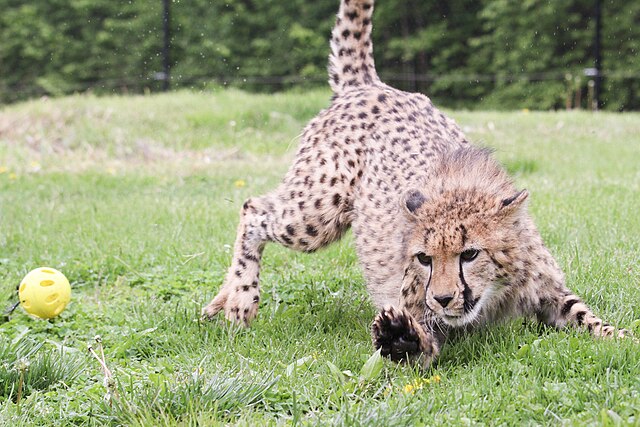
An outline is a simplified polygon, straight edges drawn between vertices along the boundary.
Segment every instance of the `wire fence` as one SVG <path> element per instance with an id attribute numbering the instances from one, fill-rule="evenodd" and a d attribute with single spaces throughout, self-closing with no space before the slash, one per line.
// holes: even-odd
<path id="1" fill-rule="evenodd" d="M 594 78 L 589 73 L 590 68 L 580 72 L 561 70 L 531 73 L 511 73 L 489 74 L 459 73 L 444 74 L 380 73 L 381 80 L 392 83 L 428 83 L 443 82 L 476 84 L 481 82 L 552 81 L 565 81 L 577 78 Z M 194 75 L 192 76 L 173 76 L 170 80 L 171 85 L 174 89 L 185 88 L 198 89 L 201 85 L 210 84 L 221 86 L 241 85 L 268 86 L 323 85 L 328 79 L 327 75 L 302 76 L 298 75 L 274 76 L 256 76 L 228 75 L 224 76 L 208 75 Z M 103 79 L 69 84 L 59 88 L 59 93 L 79 93 L 97 90 L 124 93 L 147 89 L 151 90 L 157 86 L 159 91 L 164 79 L 157 76 Z M 30 97 L 45 95 L 57 91 L 47 87 L 32 85 L 11 87 L 10 92 Z M 608 71 L 604 70 L 599 74 L 605 79 L 625 80 L 627 79 L 640 80 L 640 72 L 636 71 L 614 70 Z"/>

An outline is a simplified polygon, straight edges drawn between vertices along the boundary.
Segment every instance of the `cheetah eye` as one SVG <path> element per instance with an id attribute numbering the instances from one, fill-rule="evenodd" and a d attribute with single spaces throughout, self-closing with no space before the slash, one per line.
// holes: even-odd
<path id="1" fill-rule="evenodd" d="M 428 267 L 431 266 L 432 261 L 432 257 L 427 255 L 424 253 L 418 253 L 416 256 L 416 257 L 420 263 L 421 264 Z"/>
<path id="2" fill-rule="evenodd" d="M 476 249 L 468 249 L 461 253 L 460 256 L 461 260 L 465 262 L 469 262 L 474 260 L 478 255 L 480 251 Z"/>

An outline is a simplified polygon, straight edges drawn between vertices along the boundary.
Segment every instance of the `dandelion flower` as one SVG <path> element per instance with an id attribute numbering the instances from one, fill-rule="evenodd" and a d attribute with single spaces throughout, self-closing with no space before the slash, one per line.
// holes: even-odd
<path id="1" fill-rule="evenodd" d="M 16 363 L 16 369 L 20 371 L 26 371 L 29 369 L 30 365 L 30 364 L 29 360 L 23 357 L 24 358 L 20 358 Z"/>
<path id="2" fill-rule="evenodd" d="M 239 179 L 234 182 L 235 187 L 240 188 L 245 187 L 246 183 L 244 180 Z"/>
<path id="3" fill-rule="evenodd" d="M 407 394 L 415 394 L 415 392 L 422 389 L 426 386 L 432 384 L 436 384 L 440 383 L 441 379 L 440 375 L 436 375 L 430 378 L 419 378 L 410 383 L 407 384 L 403 387 L 403 391 Z"/>

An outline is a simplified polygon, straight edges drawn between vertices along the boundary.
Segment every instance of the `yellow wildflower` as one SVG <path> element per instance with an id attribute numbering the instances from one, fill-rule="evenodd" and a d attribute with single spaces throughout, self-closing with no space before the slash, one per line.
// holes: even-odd
<path id="1" fill-rule="evenodd" d="M 17 175 L 14 173 L 10 173 L 8 176 L 9 179 L 11 180 L 15 180 L 17 179 Z"/>
<path id="2" fill-rule="evenodd" d="M 413 384 L 411 382 L 410 384 L 406 384 L 403 388 L 404 393 L 409 394 L 414 394 L 415 392 L 415 388 Z"/>
<path id="3" fill-rule="evenodd" d="M 429 385 L 433 383 L 436 384 L 440 383 L 441 379 L 440 375 L 436 375 L 430 378 L 421 378 L 417 379 L 412 382 L 407 384 L 403 387 L 403 391 L 408 394 L 415 394 L 416 391 L 420 390 Z"/>
<path id="4" fill-rule="evenodd" d="M 245 186 L 246 184 L 244 180 L 239 179 L 234 182 L 234 184 L 237 188 L 241 188 Z"/>
<path id="5" fill-rule="evenodd" d="M 0 166 L 0 174 L 3 174 L 7 172 L 8 171 L 7 167 L 3 166 Z"/>
<path id="6" fill-rule="evenodd" d="M 413 382 L 408 384 L 404 386 L 403 391 L 408 394 L 413 394 L 417 391 L 422 389 L 424 384 L 423 380 L 419 379 L 418 380 L 414 380 Z"/>

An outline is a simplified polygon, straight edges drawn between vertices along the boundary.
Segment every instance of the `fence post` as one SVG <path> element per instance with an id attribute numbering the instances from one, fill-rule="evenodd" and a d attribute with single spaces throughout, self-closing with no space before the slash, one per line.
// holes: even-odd
<path id="1" fill-rule="evenodd" d="M 602 83 L 601 56 L 601 29 L 602 25 L 601 12 L 601 0 L 595 0 L 595 27 L 594 54 L 594 64 L 595 72 L 592 109 L 597 110 L 601 108 L 601 103 L 600 99 Z"/>
<path id="2" fill-rule="evenodd" d="M 162 53 L 163 57 L 163 91 L 168 91 L 170 86 L 170 16 L 170 0 L 163 0 L 163 32 L 164 36 L 163 45 L 163 49 Z"/>

